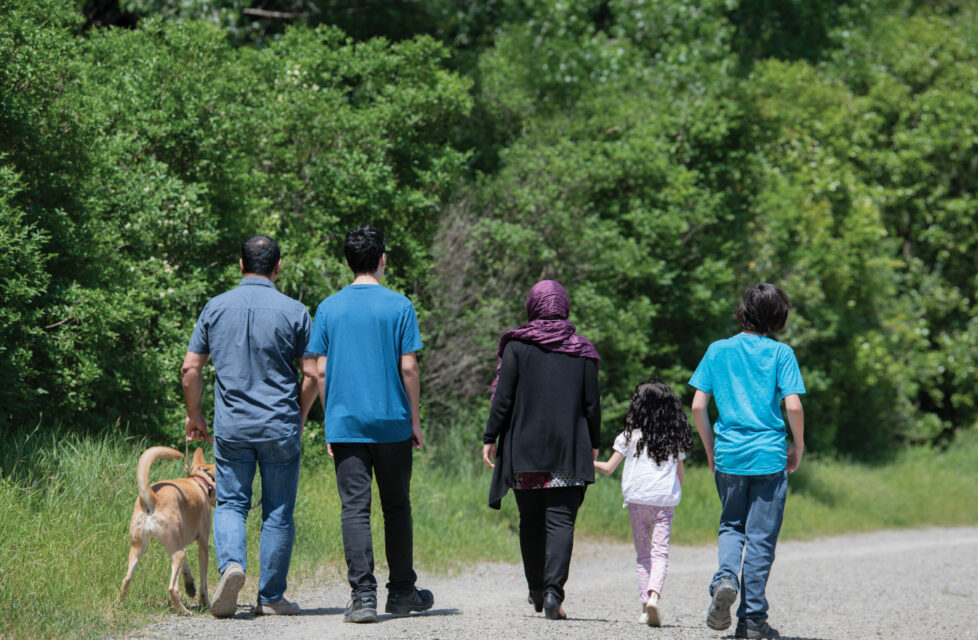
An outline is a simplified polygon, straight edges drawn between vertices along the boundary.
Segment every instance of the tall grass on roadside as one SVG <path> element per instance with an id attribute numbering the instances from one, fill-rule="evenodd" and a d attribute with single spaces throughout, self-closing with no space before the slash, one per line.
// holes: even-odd
<path id="1" fill-rule="evenodd" d="M 132 438 L 85 438 L 38 431 L 31 434 L 7 434 L 0 460 L 0 638 L 101 638 L 121 635 L 125 630 L 145 625 L 153 616 L 172 614 L 165 588 L 169 573 L 169 557 L 156 541 L 142 558 L 126 603 L 114 603 L 126 568 L 128 524 L 136 494 L 135 465 L 146 443 Z M 962 432 L 949 450 L 917 449 L 905 452 L 892 464 L 880 467 L 806 458 L 797 474 L 792 475 L 782 538 L 804 538 L 884 528 L 978 524 L 978 430 Z M 421 573 L 460 572 L 480 561 L 518 562 L 517 512 L 511 495 L 504 500 L 502 512 L 487 508 L 490 471 L 479 461 L 478 446 L 461 439 L 439 453 L 438 446 L 417 455 L 413 483 L 415 557 Z M 338 502 L 332 464 L 310 433 L 296 508 L 297 534 L 291 575 L 293 584 L 304 578 L 345 579 Z M 673 540 L 676 544 L 714 543 L 719 507 L 711 475 L 703 467 L 690 467 L 674 523 Z M 627 514 L 621 507 L 619 472 L 610 477 L 600 476 L 587 493 L 576 528 L 580 537 L 631 540 Z M 239 601 L 255 601 L 260 507 L 249 518 L 248 581 Z M 379 576 L 385 576 L 382 516 L 375 496 L 373 525 Z M 182 462 L 161 460 L 152 469 L 153 479 L 181 476 Z M 212 594 L 218 578 L 212 548 L 208 582 Z M 196 553 L 187 553 L 192 570 L 197 574 Z M 342 607 L 345 601 L 324 605 Z"/>

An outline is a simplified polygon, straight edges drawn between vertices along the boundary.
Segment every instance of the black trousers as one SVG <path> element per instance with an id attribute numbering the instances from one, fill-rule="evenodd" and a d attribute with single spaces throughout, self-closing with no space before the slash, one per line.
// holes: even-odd
<path id="1" fill-rule="evenodd" d="M 562 603 L 564 597 L 564 585 L 567 581 L 573 546 L 574 529 L 577 513 L 583 499 L 584 491 L 583 487 L 564 487 L 539 489 L 513 490 L 520 515 L 519 535 L 525 575 L 530 591 L 552 591 Z"/>
<path id="2" fill-rule="evenodd" d="M 375 473 L 385 526 L 385 546 L 389 572 L 388 590 L 396 592 L 409 591 L 414 587 L 417 577 L 413 567 L 413 528 L 410 498 L 410 484 L 413 458 L 410 440 L 393 443 L 332 443 L 338 491 L 341 502 L 341 525 L 345 556 L 348 567 L 348 579 L 354 597 L 376 593 L 377 587 L 370 522 L 372 477 Z"/>

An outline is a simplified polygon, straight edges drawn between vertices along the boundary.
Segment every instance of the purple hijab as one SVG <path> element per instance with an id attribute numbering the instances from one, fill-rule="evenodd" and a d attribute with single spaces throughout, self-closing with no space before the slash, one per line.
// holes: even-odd
<path id="1" fill-rule="evenodd" d="M 534 344 L 547 351 L 562 353 L 595 359 L 600 365 L 600 356 L 591 342 L 585 337 L 575 333 L 575 326 L 567 319 L 569 314 L 569 296 L 561 284 L 552 280 L 543 280 L 534 285 L 529 292 L 526 303 L 528 322 L 503 334 L 500 339 L 497 351 L 497 361 L 496 376 L 488 390 L 493 396 L 497 386 L 504 350 L 510 339 Z"/>

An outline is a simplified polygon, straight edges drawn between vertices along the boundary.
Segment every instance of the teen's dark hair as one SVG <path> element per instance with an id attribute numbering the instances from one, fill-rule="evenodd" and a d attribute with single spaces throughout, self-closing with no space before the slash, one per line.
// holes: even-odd
<path id="1" fill-rule="evenodd" d="M 747 289 L 743 295 L 739 308 L 734 312 L 734 317 L 742 329 L 768 335 L 777 333 L 784 329 L 790 309 L 790 304 L 787 294 L 778 286 L 767 283 L 760 283 Z"/>
<path id="2" fill-rule="evenodd" d="M 265 276 L 271 276 L 281 256 L 279 245 L 271 238 L 264 235 L 256 235 L 245 241 L 241 246 L 241 256 L 244 272 Z"/>
<path id="3" fill-rule="evenodd" d="M 377 270 L 381 257 L 385 252 L 385 238 L 381 231 L 371 226 L 360 226 L 348 232 L 345 238 L 344 251 L 348 263 L 354 274 L 372 273 Z"/>
<path id="4" fill-rule="evenodd" d="M 659 378 L 653 376 L 637 385 L 632 395 L 629 408 L 623 420 L 623 426 L 619 433 L 624 434 L 626 444 L 630 444 L 634 430 L 640 433 L 636 448 L 636 454 L 643 451 L 659 465 L 671 456 L 678 458 L 680 453 L 691 450 L 693 443 L 690 426 L 680 401 L 671 388 Z"/>

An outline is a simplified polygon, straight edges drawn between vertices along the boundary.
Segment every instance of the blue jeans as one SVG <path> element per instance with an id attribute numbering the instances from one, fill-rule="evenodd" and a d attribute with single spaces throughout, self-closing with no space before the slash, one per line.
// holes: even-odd
<path id="1" fill-rule="evenodd" d="M 765 590 L 775 555 L 775 547 L 782 523 L 787 489 L 787 475 L 785 471 L 759 476 L 734 475 L 716 471 L 715 480 L 722 507 L 718 539 L 719 567 L 710 586 L 710 594 L 721 579 L 728 579 L 740 585 L 741 595 L 736 617 L 766 621 L 768 606 Z"/>
<path id="2" fill-rule="evenodd" d="M 271 604 L 281 599 L 286 589 L 286 580 L 291 559 L 295 530 L 293 517 L 299 474 L 301 451 L 299 435 L 284 439 L 261 442 L 235 442 L 214 438 L 216 469 L 216 504 L 213 521 L 214 537 L 218 568 L 222 575 L 230 563 L 237 563 L 245 570 L 247 557 L 246 540 L 246 520 L 251 508 L 253 478 L 257 467 L 260 473 L 262 490 L 261 503 L 262 525 L 259 547 L 260 572 L 258 602 L 262 604 Z"/>

